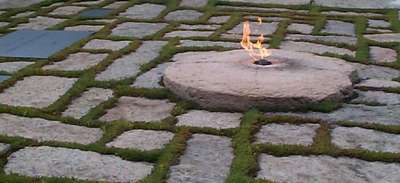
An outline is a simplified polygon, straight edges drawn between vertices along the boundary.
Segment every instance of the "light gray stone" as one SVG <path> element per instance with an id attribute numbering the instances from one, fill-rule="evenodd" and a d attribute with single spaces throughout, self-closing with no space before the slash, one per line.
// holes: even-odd
<path id="1" fill-rule="evenodd" d="M 34 62 L 17 61 L 15 62 L 6 62 L 0 63 L 0 71 L 11 73 L 17 72 L 18 71 L 34 63 Z"/>
<path id="2" fill-rule="evenodd" d="M 208 0 L 182 0 L 180 4 L 180 6 L 194 8 L 200 8 L 205 6 L 206 4 L 207 6 Z"/>
<path id="3" fill-rule="evenodd" d="M 44 0 L 0 0 L 0 9 L 13 8 L 20 8 L 28 6 L 42 2 Z"/>
<path id="4" fill-rule="evenodd" d="M 377 28 L 367 28 L 366 31 L 366 33 L 374 34 L 379 33 L 393 33 L 393 31 L 389 29 Z"/>
<path id="5" fill-rule="evenodd" d="M 83 52 L 72 54 L 65 59 L 61 61 L 52 63 L 51 65 L 44 66 L 43 69 L 48 70 L 54 70 L 73 71 L 80 71 L 85 70 L 97 65 L 99 63 L 103 60 L 109 55 L 107 54 L 95 54 Z"/>
<path id="6" fill-rule="evenodd" d="M 26 11 L 28 12 L 23 12 L 16 14 L 10 18 L 16 18 L 27 17 L 32 15 L 36 12 L 32 11 Z"/>
<path id="7" fill-rule="evenodd" d="M 348 127 L 337 127 L 332 130 L 332 143 L 340 148 L 345 149 L 357 149 L 359 148 L 368 150 L 373 151 L 385 152 L 398 153 L 400 152 L 400 135 L 386 133 L 378 131 L 367 129 L 356 127 L 346 128 Z"/>
<path id="8" fill-rule="evenodd" d="M 9 25 L 9 22 L 0 22 L 0 28 L 1 28 L 5 27 Z"/>
<path id="9" fill-rule="evenodd" d="M 355 85 L 356 87 L 370 89 L 374 90 L 378 89 L 391 88 L 400 88 L 400 82 L 386 80 L 372 79 L 368 79 L 363 81 L 362 81 L 358 84 Z"/>
<path id="10" fill-rule="evenodd" d="M 209 37 L 209 36 L 214 33 L 211 31 L 175 31 L 164 34 L 166 35 L 163 36 L 167 38 L 178 37 L 186 38 L 191 37 Z"/>
<path id="11" fill-rule="evenodd" d="M 287 29 L 290 31 L 299 32 L 303 34 L 311 34 L 313 29 L 313 26 L 307 24 L 293 23 L 289 25 Z"/>
<path id="12" fill-rule="evenodd" d="M 314 0 L 314 3 L 317 5 L 332 7 L 348 8 L 367 9 L 378 9 L 395 8 L 399 8 L 400 6 L 400 1 L 398 0 Z"/>
<path id="13" fill-rule="evenodd" d="M 127 22 L 120 24 L 115 28 L 112 31 L 112 35 L 116 36 L 120 36 L 133 37 L 141 38 L 152 35 L 159 31 L 167 26 L 167 24 L 165 23 L 149 23 L 131 22 Z"/>
<path id="14" fill-rule="evenodd" d="M 331 53 L 341 55 L 346 55 L 354 57 L 355 56 L 355 52 L 344 48 L 340 48 L 332 46 L 328 46 L 320 44 L 305 42 L 285 41 L 281 43 L 280 48 L 284 50 L 296 51 L 299 52 L 305 52 L 318 54 Z"/>
<path id="15" fill-rule="evenodd" d="M 171 64 L 169 63 L 163 63 L 165 64 L 161 64 L 147 72 L 137 77 L 133 85 L 131 85 L 132 87 L 145 88 L 162 88 L 164 87 L 160 85 L 160 83 L 164 74 L 165 69 Z"/>
<path id="16" fill-rule="evenodd" d="M 211 17 L 208 21 L 210 23 L 214 23 L 219 24 L 226 23 L 230 18 L 230 16 L 215 16 Z"/>
<path id="17" fill-rule="evenodd" d="M 64 30 L 71 31 L 85 31 L 96 32 L 101 30 L 104 26 L 102 25 L 76 25 L 78 26 L 73 26 L 64 28 Z"/>
<path id="18" fill-rule="evenodd" d="M 117 1 L 115 2 L 114 2 L 110 4 L 107 4 L 109 5 L 103 7 L 103 8 L 112 9 L 117 9 L 124 5 L 125 5 L 129 2 L 127 1 Z"/>
<path id="19" fill-rule="evenodd" d="M 62 6 L 64 7 L 59 7 L 54 10 L 48 14 L 53 15 L 60 15 L 67 16 L 74 15 L 85 9 L 86 9 L 86 7 L 76 6 Z"/>
<path id="20" fill-rule="evenodd" d="M 82 48 L 87 49 L 105 49 L 115 51 L 119 50 L 126 47 L 130 44 L 130 41 L 116 41 L 99 39 L 95 39 L 90 41 Z"/>
<path id="21" fill-rule="evenodd" d="M 237 41 L 239 44 L 243 36 L 240 34 L 235 34 L 223 33 L 225 34 L 221 34 L 220 37 L 226 39 L 232 39 L 237 40 Z M 254 42 L 256 42 L 258 40 L 259 36 L 250 36 L 250 39 Z M 268 41 L 272 38 L 268 37 L 264 37 L 264 42 L 267 41 Z"/>
<path id="22" fill-rule="evenodd" d="M 382 14 L 366 12 L 361 13 L 357 12 L 341 11 L 324 11 L 320 13 L 325 15 L 340 16 L 358 16 L 375 17 L 382 17 Z"/>
<path id="23" fill-rule="evenodd" d="M 398 70 L 386 67 L 371 65 L 367 65 L 355 63 L 350 63 L 356 68 L 359 78 L 364 80 L 367 79 L 376 79 L 387 80 L 391 80 L 400 76 L 400 71 Z"/>
<path id="24" fill-rule="evenodd" d="M 105 1 L 103 0 L 92 0 L 88 1 L 84 1 L 73 3 L 75 5 L 89 5 L 87 6 L 91 5 L 94 5 L 99 4 Z"/>
<path id="25" fill-rule="evenodd" d="M 264 125 L 261 129 L 256 135 L 256 144 L 263 143 L 281 144 L 300 145 L 312 145 L 316 132 L 320 125 L 316 124 L 306 124 L 296 125 L 286 123 L 282 124 L 272 124 Z"/>
<path id="26" fill-rule="evenodd" d="M 11 155 L 10 156 L 4 170 L 6 174 L 15 174 L 33 177 L 65 177 L 85 180 L 115 182 L 136 182 L 142 179 L 151 173 L 153 166 L 152 164 L 143 162 L 133 162 L 124 160 L 117 156 L 111 155 L 103 155 L 96 152 L 78 150 L 74 149 L 41 146 L 37 147 L 27 147 L 16 152 Z"/>
<path id="27" fill-rule="evenodd" d="M 13 106 L 32 107 L 39 108 L 43 108 L 48 106 L 54 102 L 60 97 L 66 93 L 73 85 L 77 80 L 76 78 L 68 78 L 52 76 L 29 76 L 31 77 L 26 77 L 22 80 L 19 81 L 13 86 L 4 90 L 0 95 L 0 103 Z"/>
<path id="28" fill-rule="evenodd" d="M 370 182 L 379 183 L 400 182 L 400 176 L 398 173 L 400 170 L 400 164 L 395 163 L 372 162 L 351 158 L 343 157 L 335 158 L 328 156 L 300 156 L 278 157 L 265 154 L 261 154 L 259 159 L 260 169 L 256 177 L 260 179 L 265 179 L 277 182 L 298 183 L 309 183 L 313 182 L 324 183 L 337 183 L 341 182 L 362 183 Z"/>
<path id="29" fill-rule="evenodd" d="M 56 121 L 52 121 L 44 119 L 38 118 L 32 118 L 22 117 L 4 113 L 0 114 L 0 134 L 3 135 L 13 137 L 21 137 L 35 140 L 39 142 L 50 141 L 54 141 L 70 143 L 75 143 L 87 145 L 93 143 L 97 141 L 101 138 L 103 133 L 101 129 L 95 128 L 90 128 L 79 126 L 66 124 Z"/>
<path id="30" fill-rule="evenodd" d="M 303 5 L 311 3 L 311 1 L 309 0 L 252 0 L 251 3 L 264 4 L 268 4 L 291 5 Z M 240 2 L 247 3 L 250 1 L 244 0 L 224 0 L 222 1 L 235 2 Z"/>
<path id="31" fill-rule="evenodd" d="M 43 30 L 49 28 L 58 24 L 66 20 L 67 19 L 54 18 L 40 16 L 33 18 L 29 18 L 29 22 L 27 23 L 19 24 L 15 29 L 21 30 L 22 29 L 28 29 L 39 30 Z"/>
<path id="32" fill-rule="evenodd" d="M 328 20 L 326 24 L 324 30 L 323 28 L 322 32 L 327 33 L 343 35 L 354 36 L 355 34 L 355 28 L 354 24 L 346 22 L 341 21 L 329 20 Z"/>
<path id="33" fill-rule="evenodd" d="M 357 39 L 356 37 L 344 36 L 318 36 L 310 35 L 292 34 L 288 34 L 285 38 L 286 40 L 305 41 L 319 41 L 331 43 L 345 44 L 352 45 L 356 45 L 357 41 Z"/>
<path id="34" fill-rule="evenodd" d="M 376 63 L 385 63 L 396 62 L 397 60 L 397 53 L 396 51 L 392 49 L 379 47 L 371 46 L 370 49 L 370 56 L 372 61 Z"/>
<path id="35" fill-rule="evenodd" d="M 254 35 L 258 36 L 261 34 L 265 35 L 263 36 L 269 35 L 275 32 L 278 27 L 278 22 L 265 23 L 265 22 L 261 24 L 258 24 L 258 22 L 250 22 L 251 32 L 252 30 L 252 35 Z M 242 35 L 243 29 L 243 23 L 240 23 L 240 24 L 236 26 L 232 29 L 227 32 L 227 33 L 231 34 L 235 34 Z"/>
<path id="36" fill-rule="evenodd" d="M 376 34 L 364 35 L 365 38 L 375 41 L 380 42 L 400 42 L 400 33 L 390 33 L 386 34 Z"/>
<path id="37" fill-rule="evenodd" d="M 133 130 L 125 132 L 119 136 L 111 142 L 106 144 L 107 147 L 125 148 L 134 149 L 138 149 L 144 151 L 148 151 L 152 150 L 161 149 L 173 139 L 174 135 L 173 133 L 165 131 L 143 130 L 137 129 L 139 130 Z"/>
<path id="38" fill-rule="evenodd" d="M 358 95 L 359 96 L 351 101 L 353 103 L 371 104 L 386 105 L 400 105 L 400 94 L 381 92 L 383 91 L 357 91 Z"/>
<path id="39" fill-rule="evenodd" d="M 88 113 L 91 109 L 104 102 L 111 98 L 113 95 L 113 91 L 109 89 L 95 88 L 90 88 L 90 89 L 86 91 L 78 98 L 72 101 L 72 102 L 68 107 L 62 114 L 62 116 L 67 116 L 72 117 L 78 119 L 82 117 Z"/>
<path id="40" fill-rule="evenodd" d="M 368 21 L 368 25 L 371 27 L 383 27 L 385 28 L 390 27 L 390 23 L 388 21 L 382 20 L 377 20 L 369 19 Z"/>
<path id="41" fill-rule="evenodd" d="M 236 42 L 231 42 L 213 41 L 203 41 L 185 40 L 180 40 L 180 45 L 177 47 L 209 47 L 218 46 L 228 48 L 241 48 L 241 47 L 240 43 Z"/>
<path id="42" fill-rule="evenodd" d="M 309 11 L 301 10 L 293 10 L 285 8 L 266 8 L 260 7 L 242 6 L 235 6 L 223 5 L 219 5 L 215 7 L 217 7 L 217 10 L 229 11 L 233 11 L 252 12 L 290 12 L 305 13 Z"/>
<path id="43" fill-rule="evenodd" d="M 1 155 L 7 152 L 11 147 L 9 144 L 0 143 L 0 155 Z"/>
<path id="44" fill-rule="evenodd" d="M 186 24 L 182 24 L 176 29 L 187 30 L 215 30 L 221 27 L 221 25 L 211 24 L 200 24 L 192 25 Z"/>
<path id="45" fill-rule="evenodd" d="M 164 19 L 168 21 L 193 21 L 199 19 L 203 14 L 203 13 L 193 10 L 176 10 L 178 11 L 174 11 L 167 14 Z"/>
<path id="46" fill-rule="evenodd" d="M 134 122 L 139 121 L 144 122 L 159 121 L 164 119 L 170 116 L 170 112 L 171 112 L 175 105 L 167 100 L 152 100 L 144 98 L 132 97 L 121 97 L 118 101 L 117 106 L 113 108 L 108 110 L 106 114 L 99 119 L 104 121 L 125 120 L 132 121 Z"/>
<path id="47" fill-rule="evenodd" d="M 210 112 L 202 110 L 192 110 L 187 113 L 179 116 L 178 117 L 177 116 L 178 120 L 177 126 L 183 126 L 198 127 L 202 128 L 206 127 L 209 128 L 224 129 L 235 128 L 239 127 L 242 116 L 242 114 L 238 113 L 234 113 L 214 112 Z"/>
<path id="48" fill-rule="evenodd" d="M 228 175 L 233 158 L 233 150 L 231 146 L 231 139 L 224 137 L 210 135 L 200 134 L 194 134 L 192 138 L 187 141 L 188 145 L 182 157 L 180 157 L 178 164 L 171 167 L 170 170 L 170 174 L 167 183 L 183 183 L 192 182 L 223 183 Z"/>
<path id="49" fill-rule="evenodd" d="M 127 9 L 125 12 L 119 14 L 119 16 L 135 19 L 152 19 L 157 17 L 166 7 L 162 5 L 146 3 L 144 4 L 142 4 L 136 5 Z"/>

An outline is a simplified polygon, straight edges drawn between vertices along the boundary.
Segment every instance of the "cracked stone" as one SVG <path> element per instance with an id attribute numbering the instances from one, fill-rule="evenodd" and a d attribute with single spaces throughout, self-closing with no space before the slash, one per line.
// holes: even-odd
<path id="1" fill-rule="evenodd" d="M 288 50 L 300 52 L 305 52 L 318 54 L 331 53 L 341 55 L 348 55 L 354 57 L 356 53 L 352 51 L 344 48 L 340 48 L 331 46 L 328 46 L 320 44 L 305 42 L 283 41 L 285 42 L 281 43 L 280 48 L 284 50 Z"/>
<path id="2" fill-rule="evenodd" d="M 300 145 L 306 145 L 304 146 L 312 145 L 313 139 L 316 134 L 316 130 L 321 126 L 317 124 L 306 124 L 296 125 L 285 123 L 283 124 L 272 124 L 264 125 L 261 129 L 256 135 L 256 144 L 263 143 L 281 144 Z"/>
<path id="3" fill-rule="evenodd" d="M 74 71 L 80 71 L 88 69 L 97 65 L 98 64 L 108 56 L 108 54 L 95 54 L 83 52 L 79 53 L 77 53 L 69 55 L 66 59 L 58 62 L 55 62 L 50 65 L 44 66 L 43 69 L 48 70 L 53 70 Z"/>
<path id="4" fill-rule="evenodd" d="M 130 41 L 115 41 L 109 40 L 95 39 L 90 41 L 82 48 L 85 49 L 105 49 L 115 51 L 119 50 L 126 47 L 130 44 Z"/>
<path id="5" fill-rule="evenodd" d="M 353 36 L 355 36 L 355 26 L 351 23 L 341 21 L 329 20 L 328 20 L 326 24 L 324 30 L 323 28 L 322 32 L 327 33 L 344 35 Z"/>
<path id="6" fill-rule="evenodd" d="M 191 21 L 196 20 L 202 16 L 203 14 L 203 13 L 193 10 L 176 10 L 178 11 L 174 11 L 167 14 L 164 19 L 168 21 Z"/>
<path id="7" fill-rule="evenodd" d="M 0 63 L 0 71 L 4 72 L 13 73 L 14 73 L 34 63 L 35 62 L 16 61 L 18 62 L 6 62 Z"/>
<path id="8" fill-rule="evenodd" d="M 147 72 L 137 77 L 133 85 L 131 85 L 132 87 L 145 88 L 162 88 L 164 87 L 160 85 L 160 83 L 164 74 L 165 69 L 171 64 L 169 63 L 163 63 L 165 64 L 161 64 Z"/>
<path id="9" fill-rule="evenodd" d="M 384 48 L 372 46 L 370 48 L 370 56 L 373 62 L 378 63 L 385 63 L 396 62 L 397 60 L 397 53 L 395 50 L 387 48 Z"/>
<path id="10" fill-rule="evenodd" d="M 235 128 L 239 127 L 242 116 L 242 114 L 238 113 L 213 112 L 211 112 L 200 110 L 192 110 L 185 114 L 178 116 L 178 121 L 177 126 L 185 126 L 194 127 L 207 128 L 224 129 Z"/>
<path id="11" fill-rule="evenodd" d="M 148 23 L 130 22 L 126 22 L 121 24 L 120 24 L 115 28 L 112 31 L 112 35 L 116 36 L 120 36 L 133 37 L 141 38 L 152 35 L 164 28 L 169 24 L 163 23 Z"/>
<path id="12" fill-rule="evenodd" d="M 157 17 L 166 7 L 162 5 L 146 3 L 144 4 L 142 4 L 136 5 L 127 9 L 125 12 L 119 14 L 119 16 L 135 19 L 152 19 Z"/>

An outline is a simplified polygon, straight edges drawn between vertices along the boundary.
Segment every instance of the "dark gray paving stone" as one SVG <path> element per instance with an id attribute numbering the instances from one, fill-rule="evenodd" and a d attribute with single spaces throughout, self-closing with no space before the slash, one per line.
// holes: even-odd
<path id="1" fill-rule="evenodd" d="M 90 9 L 82 11 L 79 15 L 80 17 L 91 18 L 103 18 L 107 16 L 114 10 L 110 9 L 102 8 L 97 8 L 95 9 Z"/>
<path id="2" fill-rule="evenodd" d="M 78 41 L 91 35 L 91 32 L 77 31 L 54 31 L 40 30 L 42 31 L 34 30 L 18 30 L 20 31 L 13 32 L 2 37 L 0 37 L 0 57 L 16 57 L 39 58 L 47 58 L 61 50 L 69 46 Z"/>

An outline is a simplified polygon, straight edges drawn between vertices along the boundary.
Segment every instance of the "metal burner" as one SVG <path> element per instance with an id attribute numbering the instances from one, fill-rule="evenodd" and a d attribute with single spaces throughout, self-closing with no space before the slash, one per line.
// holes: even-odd
<path id="1" fill-rule="evenodd" d="M 272 62 L 269 61 L 265 59 L 262 59 L 255 61 L 254 64 L 259 65 L 265 66 L 268 65 L 272 65 Z"/>

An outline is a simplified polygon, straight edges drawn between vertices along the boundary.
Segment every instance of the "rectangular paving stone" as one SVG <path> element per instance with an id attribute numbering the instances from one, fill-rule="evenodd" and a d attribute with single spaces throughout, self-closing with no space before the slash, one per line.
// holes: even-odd
<path id="1" fill-rule="evenodd" d="M 29 23 L 23 23 L 14 28 L 18 30 L 26 29 L 39 30 L 43 30 L 54 26 L 63 22 L 67 20 L 68 19 L 54 18 L 41 16 L 37 16 L 39 17 L 29 18 Z"/>
<path id="2" fill-rule="evenodd" d="M 341 55 L 348 55 L 353 57 L 355 56 L 355 52 L 344 48 L 340 48 L 332 46 L 328 46 L 321 44 L 312 43 L 306 42 L 285 41 L 281 43 L 280 48 L 286 50 L 296 51 L 301 52 L 305 52 L 318 54 L 331 53 Z"/>
<path id="3" fill-rule="evenodd" d="M 165 69 L 172 63 L 165 63 L 161 64 L 147 72 L 143 74 L 136 78 L 135 82 L 131 85 L 132 87 L 145 88 L 162 88 L 164 87 L 160 85 Z"/>
<path id="4" fill-rule="evenodd" d="M 0 113 L 0 134 L 3 135 L 13 137 L 21 137 L 35 140 L 39 142 L 52 141 L 71 143 L 85 144 L 85 145 L 93 143 L 97 141 L 102 137 L 103 133 L 102 129 L 96 128 L 89 128 L 81 126 L 72 125 L 66 124 L 56 121 L 52 121 L 44 119 L 38 118 L 34 118 L 22 117 L 4 113 Z"/>
<path id="5" fill-rule="evenodd" d="M 298 32 L 304 34 L 311 34 L 314 27 L 310 25 L 306 24 L 293 23 L 289 25 L 287 29 L 290 31 Z"/>
<path id="6" fill-rule="evenodd" d="M 130 43 L 130 41 L 116 41 L 99 39 L 95 39 L 90 41 L 82 48 L 85 49 L 105 49 L 109 50 L 116 51 L 128 46 Z"/>
<path id="7" fill-rule="evenodd" d="M 83 52 L 72 54 L 65 59 L 61 61 L 55 62 L 50 65 L 44 66 L 43 69 L 46 70 L 53 70 L 72 71 L 80 71 L 88 69 L 97 65 L 98 64 L 108 56 L 108 54 L 95 54 Z"/>
<path id="8" fill-rule="evenodd" d="M 34 63 L 35 62 L 16 61 L 18 62 L 6 62 L 0 63 L 0 71 L 9 73 L 13 73 L 18 71 Z"/>
<path id="9" fill-rule="evenodd" d="M 213 24 L 200 24 L 192 25 L 186 24 L 182 24 L 176 29 L 185 30 L 215 30 L 221 27 L 221 25 Z"/>
<path id="10" fill-rule="evenodd" d="M 1 155 L 5 153 L 9 150 L 11 146 L 8 144 L 0 143 L 0 155 Z"/>
<path id="11" fill-rule="evenodd" d="M 100 8 L 94 8 L 96 9 L 91 9 L 85 10 L 81 12 L 80 12 L 79 16 L 81 17 L 88 18 L 102 18 L 106 17 L 113 11 L 112 9 Z"/>
<path id="12" fill-rule="evenodd" d="M 313 139 L 316 134 L 316 130 L 321 126 L 318 124 L 306 124 L 296 125 L 286 123 L 282 124 L 272 124 L 264 125 L 256 135 L 256 144 L 263 143 L 281 144 L 300 145 L 304 145 L 308 146 L 313 144 Z"/>
<path id="13" fill-rule="evenodd" d="M 250 22 L 250 26 L 252 31 L 251 35 L 255 35 L 258 36 L 261 34 L 265 35 L 263 36 L 269 35 L 274 33 L 278 27 L 279 22 L 275 22 L 267 23 L 263 22 L 261 25 L 256 22 Z M 236 26 L 232 29 L 227 32 L 227 33 L 231 34 L 235 34 L 242 35 L 243 29 L 243 23 L 240 23 L 240 24 Z"/>
<path id="14" fill-rule="evenodd" d="M 53 15 L 60 15 L 67 16 L 74 15 L 83 10 L 87 8 L 86 7 L 76 6 L 61 6 L 63 7 L 59 7 L 54 10 L 48 14 Z"/>
<path id="15" fill-rule="evenodd" d="M 195 37 L 208 37 L 215 32 L 211 31 L 174 31 L 172 32 L 167 33 L 163 36 L 166 38 L 180 37 L 184 38 Z"/>
<path id="16" fill-rule="evenodd" d="M 356 45 L 357 41 L 357 39 L 356 37 L 346 36 L 317 36 L 311 35 L 293 34 L 287 34 L 285 38 L 286 40 L 303 41 L 320 41 L 330 43 L 343 44 L 352 45 Z"/>
<path id="17" fill-rule="evenodd" d="M 127 9 L 126 11 L 119 14 L 120 17 L 123 17 L 135 19 L 152 19 L 158 17 L 159 14 L 166 8 L 164 5 L 160 5 L 156 4 L 144 3 L 146 4 L 142 4 L 136 5 Z"/>
<path id="18" fill-rule="evenodd" d="M 388 93 L 381 91 L 361 91 L 357 90 L 357 97 L 352 100 L 351 99 L 351 103 L 357 104 L 376 105 L 400 105 L 400 94 L 392 93 Z"/>
<path id="19" fill-rule="evenodd" d="M 328 20 L 323 30 L 321 31 L 324 33 L 338 34 L 341 35 L 355 36 L 355 28 L 354 24 L 347 22 L 332 20 Z"/>
<path id="20" fill-rule="evenodd" d="M 400 5 L 398 0 L 314 0 L 314 4 L 323 6 L 334 7 L 344 8 L 373 9 L 377 9 L 396 8 L 400 8 Z"/>
<path id="21" fill-rule="evenodd" d="M 39 58 L 47 58 L 56 53 L 78 41 L 91 35 L 92 33 L 84 31 L 50 31 L 24 30 L 20 30 L 8 34 L 4 36 L 0 37 L 0 57 L 16 57 Z"/>
<path id="22" fill-rule="evenodd" d="M 214 17 L 210 17 L 208 21 L 209 23 L 213 23 L 220 24 L 227 22 L 230 18 L 230 16 L 212 16 Z"/>
<path id="23" fill-rule="evenodd" d="M 172 12 L 171 12 L 167 14 L 164 18 L 165 20 L 170 21 L 192 21 L 197 20 L 204 14 L 200 12 L 195 10 L 177 10 Z"/>
<path id="24" fill-rule="evenodd" d="M 32 177 L 62 177 L 73 178 L 81 180 L 103 181 L 110 182 L 137 182 L 150 174 L 153 168 L 153 164 L 142 162 L 133 162 L 121 159 L 120 157 L 112 155 L 105 155 L 95 152 L 56 147 L 38 146 L 40 147 L 27 147 L 16 152 L 10 155 L 4 169 L 6 174 L 15 174 Z"/>
<path id="25" fill-rule="evenodd" d="M 372 47 L 369 47 L 370 53 L 370 59 L 375 63 L 387 63 L 396 62 L 397 60 L 397 51 L 392 49 L 379 47 L 374 46 L 370 46 Z"/>
<path id="26" fill-rule="evenodd" d="M 241 46 L 239 42 L 231 42 L 213 41 L 203 41 L 185 40 L 180 40 L 180 43 L 178 47 L 211 47 L 218 46 L 226 48 L 241 48 Z"/>
<path id="27" fill-rule="evenodd" d="M 182 0 L 180 4 L 180 6 L 184 7 L 197 8 L 204 7 L 206 4 L 207 6 L 208 0 Z"/>
<path id="28" fill-rule="evenodd" d="M 169 24 L 163 23 L 150 23 L 130 22 L 126 22 L 121 24 L 120 24 L 115 28 L 113 29 L 111 34 L 115 36 L 120 36 L 133 37 L 142 38 L 154 34 L 167 26 Z"/>
<path id="29" fill-rule="evenodd" d="M 365 38 L 375 41 L 380 42 L 400 42 L 400 33 L 390 33 L 386 34 L 376 34 L 364 35 Z"/>
<path id="30" fill-rule="evenodd" d="M 104 8 L 115 9 L 119 8 L 124 5 L 128 3 L 128 1 L 115 1 L 117 2 L 112 2 L 114 3 L 108 4 L 109 5 L 102 7 Z"/>
<path id="31" fill-rule="evenodd" d="M 178 121 L 177 126 L 181 126 L 198 127 L 203 128 L 208 127 L 206 128 L 224 129 L 235 128 L 239 127 L 241 121 L 242 115 L 243 114 L 237 113 L 233 113 L 215 112 L 211 112 L 200 110 L 192 110 L 187 113 L 177 116 Z"/>
<path id="32" fill-rule="evenodd" d="M 373 79 L 366 79 L 368 80 L 364 80 L 354 86 L 357 88 L 361 88 L 371 90 L 381 90 L 389 88 L 400 88 L 400 82 L 387 80 Z"/>
<path id="33" fill-rule="evenodd" d="M 69 31 L 81 31 L 96 32 L 100 31 L 100 30 L 105 27 L 102 25 L 79 25 L 75 26 L 65 27 L 64 30 Z"/>

